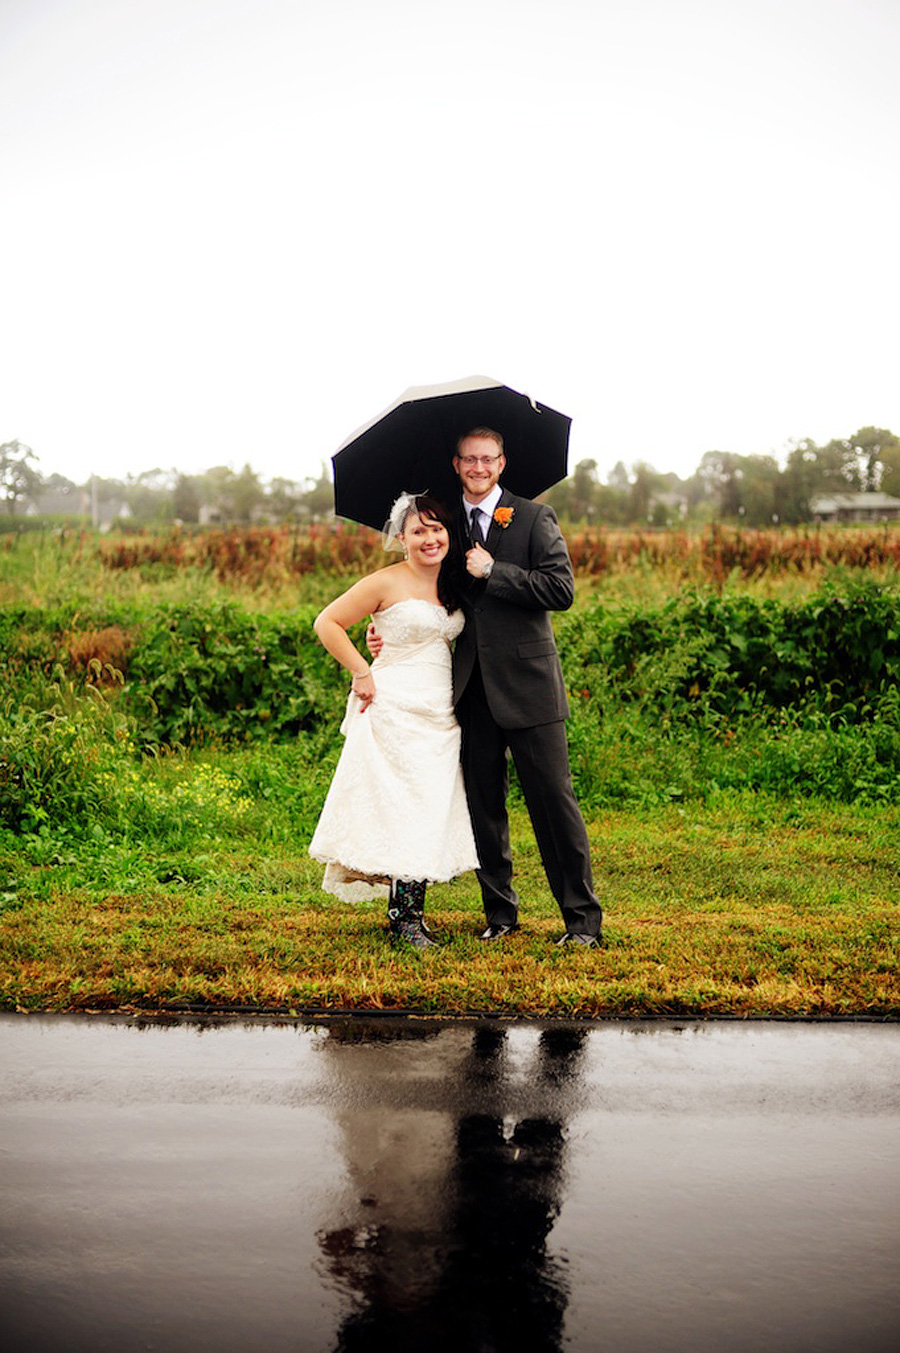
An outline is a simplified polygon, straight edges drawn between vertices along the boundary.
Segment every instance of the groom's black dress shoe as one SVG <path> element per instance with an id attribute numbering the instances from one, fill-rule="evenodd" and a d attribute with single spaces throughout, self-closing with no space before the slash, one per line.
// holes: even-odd
<path id="1" fill-rule="evenodd" d="M 598 947 L 602 945 L 602 940 L 600 935 L 592 935 L 577 933 L 567 932 L 555 943 L 555 947 Z"/>
<path id="2" fill-rule="evenodd" d="M 495 941 L 518 932 L 520 928 L 519 924 L 510 924 L 490 923 L 479 937 L 481 941 Z"/>

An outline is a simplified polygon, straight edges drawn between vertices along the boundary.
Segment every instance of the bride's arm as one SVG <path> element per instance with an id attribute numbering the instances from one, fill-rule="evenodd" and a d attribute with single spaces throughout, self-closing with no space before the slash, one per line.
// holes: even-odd
<path id="1" fill-rule="evenodd" d="M 377 610 L 384 600 L 384 583 L 380 571 L 363 579 L 333 601 L 316 617 L 313 628 L 321 643 L 352 676 L 353 691 L 360 698 L 364 709 L 374 699 L 375 684 L 368 664 L 346 632 L 349 628 Z"/>

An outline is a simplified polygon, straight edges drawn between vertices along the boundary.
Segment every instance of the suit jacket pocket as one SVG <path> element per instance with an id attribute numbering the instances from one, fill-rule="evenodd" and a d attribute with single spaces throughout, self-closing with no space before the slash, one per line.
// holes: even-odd
<path id="1" fill-rule="evenodd" d="M 557 653 L 556 646 L 553 638 L 533 640 L 521 643 L 517 646 L 518 658 L 525 659 L 535 657 L 551 656 Z"/>

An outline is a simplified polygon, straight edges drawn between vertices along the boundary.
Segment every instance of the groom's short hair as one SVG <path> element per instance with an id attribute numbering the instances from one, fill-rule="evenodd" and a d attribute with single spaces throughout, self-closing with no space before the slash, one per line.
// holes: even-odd
<path id="1" fill-rule="evenodd" d="M 460 447 L 464 441 L 470 438 L 484 438 L 493 440 L 498 446 L 500 453 L 504 454 L 504 443 L 502 435 L 496 430 L 486 427 L 477 427 L 468 431 L 459 438 L 457 442 L 456 453 L 458 456 Z"/>

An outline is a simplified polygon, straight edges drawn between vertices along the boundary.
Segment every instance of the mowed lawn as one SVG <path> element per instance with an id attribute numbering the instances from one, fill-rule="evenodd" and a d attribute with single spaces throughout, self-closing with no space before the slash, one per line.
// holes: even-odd
<path id="1" fill-rule="evenodd" d="M 282 1011 L 393 1010 L 453 1015 L 468 1012 L 576 1017 L 631 1016 L 858 1016 L 896 1018 L 900 1013 L 900 875 L 897 870 L 900 809 L 779 801 L 744 792 L 702 804 L 607 812 L 589 821 L 597 886 L 606 911 L 604 948 L 574 952 L 553 947 L 562 927 L 521 805 L 513 806 L 516 882 L 522 898 L 522 934 L 503 944 L 484 945 L 476 938 L 483 921 L 474 875 L 431 889 L 426 914 L 442 945 L 422 955 L 389 948 L 382 904 L 346 905 L 331 902 L 317 889 L 320 871 L 302 849 L 247 839 L 159 857 L 140 845 L 24 867 L 9 860 L 0 921 L 0 1002 L 10 1010 L 253 1009 Z"/>

